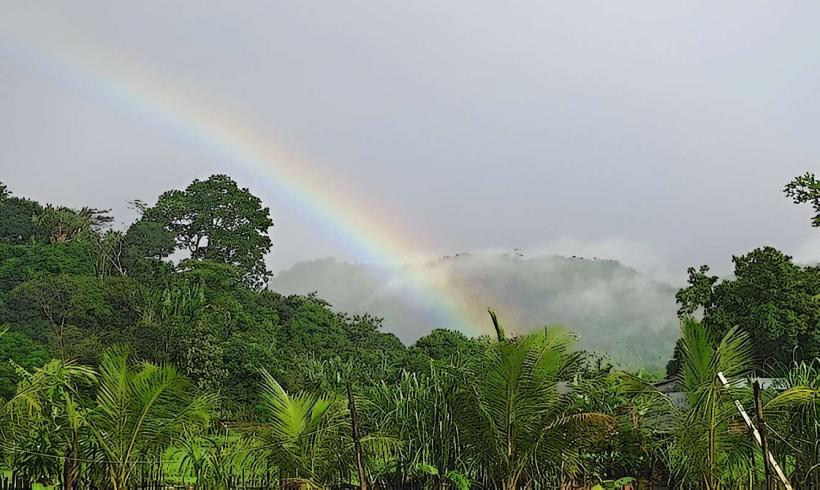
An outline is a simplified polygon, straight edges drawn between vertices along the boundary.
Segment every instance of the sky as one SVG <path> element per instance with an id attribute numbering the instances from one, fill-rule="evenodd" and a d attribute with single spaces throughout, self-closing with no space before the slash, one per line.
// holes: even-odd
<path id="1" fill-rule="evenodd" d="M 154 1 L 0 2 L 0 179 L 16 194 L 47 202 L 112 209 L 124 222 L 133 217 L 127 203 L 135 198 L 150 202 L 162 192 L 218 172 L 230 174 L 269 205 L 275 224 L 269 266 L 276 271 L 300 261 L 329 256 L 368 261 L 349 241 L 356 228 L 329 231 L 326 218 L 343 212 L 370 216 L 411 238 L 416 247 L 431 256 L 466 251 L 523 249 L 526 253 L 600 254 L 673 280 L 682 278 L 687 266 L 708 263 L 720 272 L 728 270 L 730 256 L 770 244 L 808 261 L 820 261 L 820 232 L 810 228 L 810 210 L 796 207 L 782 195 L 782 186 L 795 175 L 820 169 L 820 39 L 818 2 L 486 2 L 478 1 L 312 2 Z M 252 168 L 233 153 L 214 150 L 158 111 L 145 109 L 160 88 L 186 101 L 199 124 L 215 124 L 227 117 L 281 150 L 270 163 L 323 178 L 325 185 L 298 191 L 309 198 L 331 191 L 335 197 L 319 211 L 295 200 L 273 172 Z M 118 95 L 135 79 L 159 89 L 141 94 L 138 103 Z M 344 212 L 328 208 L 354 201 Z"/>

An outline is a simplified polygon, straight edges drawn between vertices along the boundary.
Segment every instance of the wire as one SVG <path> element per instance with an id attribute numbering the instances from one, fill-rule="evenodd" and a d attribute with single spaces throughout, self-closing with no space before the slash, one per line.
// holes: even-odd
<path id="1" fill-rule="evenodd" d="M 764 422 L 765 427 L 773 433 L 781 440 L 790 448 L 795 451 L 802 454 L 802 451 L 801 451 L 790 443 L 790 442 L 781 435 L 773 428 L 767 423 Z"/>

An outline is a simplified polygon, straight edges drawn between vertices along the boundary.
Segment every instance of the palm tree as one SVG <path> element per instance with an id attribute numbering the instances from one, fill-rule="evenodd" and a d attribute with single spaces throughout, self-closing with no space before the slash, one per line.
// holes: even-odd
<path id="1" fill-rule="evenodd" d="M 180 465 L 179 470 L 181 474 L 193 476 L 200 488 L 213 488 L 219 490 L 229 489 L 233 480 L 247 468 L 252 471 L 258 468 L 254 459 L 254 441 L 239 434 L 231 434 L 227 430 L 221 434 L 214 433 L 206 434 L 190 433 L 179 443 Z"/>
<path id="2" fill-rule="evenodd" d="M 577 467 L 579 442 L 592 437 L 596 428 L 611 421 L 611 417 L 598 413 L 581 413 L 575 409 L 573 396 L 560 389 L 560 383 L 571 379 L 580 366 L 582 354 L 572 349 L 575 339 L 559 328 L 553 327 L 521 337 L 505 339 L 495 318 L 499 341 L 489 347 L 474 368 L 464 370 L 455 407 L 456 420 L 474 464 L 487 485 L 512 490 L 530 482 L 559 477 L 563 471 L 571 472 Z"/>
<path id="3" fill-rule="evenodd" d="M 776 388 L 782 391 L 767 390 L 765 403 L 763 409 L 766 422 L 774 436 L 769 438 L 773 453 L 779 454 L 778 460 L 785 461 L 785 455 L 793 456 L 794 460 L 792 479 L 797 488 L 816 488 L 820 487 L 820 404 L 820 360 L 816 359 L 810 362 L 795 363 Z"/>
<path id="4" fill-rule="evenodd" d="M 749 400 L 748 384 L 743 388 L 743 379 L 753 368 L 753 349 L 748 334 L 735 327 L 718 340 L 698 321 L 689 318 L 682 321 L 681 358 L 681 368 L 677 378 L 678 388 L 685 393 L 686 406 L 676 414 L 677 423 L 674 446 L 671 453 L 674 468 L 683 481 L 699 482 L 709 489 L 718 488 L 719 484 L 731 482 L 746 474 L 749 466 L 750 440 L 748 431 L 743 424 L 734 400 Z M 727 389 L 718 378 L 720 371 L 735 388 Z"/>
<path id="5" fill-rule="evenodd" d="M 172 366 L 132 362 L 129 349 L 122 347 L 115 347 L 103 354 L 100 365 L 99 384 L 97 392 L 97 405 L 88 417 L 88 428 L 105 459 L 105 467 L 112 486 L 116 490 L 120 490 L 126 487 L 139 460 L 158 455 L 189 428 L 205 426 L 216 405 L 216 396 L 208 394 L 199 394 L 191 383 Z"/>
<path id="6" fill-rule="evenodd" d="M 350 447 L 343 431 L 347 423 L 344 399 L 336 394 L 318 395 L 307 393 L 288 394 L 269 372 L 262 370 L 263 383 L 262 392 L 263 403 L 270 421 L 259 434 L 261 445 L 266 448 L 272 463 L 278 468 L 284 485 L 289 488 L 311 488 L 320 487 L 332 481 L 338 468 L 334 466 L 337 462 L 345 467 L 349 466 L 348 454 Z"/>

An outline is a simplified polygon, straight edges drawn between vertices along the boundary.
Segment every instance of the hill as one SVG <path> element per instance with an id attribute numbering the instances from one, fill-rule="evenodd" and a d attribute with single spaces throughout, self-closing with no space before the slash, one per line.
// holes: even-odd
<path id="1" fill-rule="evenodd" d="M 506 254 L 459 254 L 431 262 L 404 266 L 400 271 L 427 274 L 458 290 L 475 314 L 476 328 L 466 334 L 490 333 L 491 329 L 485 310 L 488 305 L 498 311 L 509 330 L 522 332 L 548 324 L 561 324 L 579 335 L 582 348 L 608 354 L 611 359 L 624 366 L 662 368 L 672 351 L 678 334 L 674 286 L 657 281 L 616 261 L 573 257 L 545 256 L 528 258 Z M 435 328 L 452 326 L 436 324 L 430 311 L 423 305 L 407 301 L 405 291 L 396 286 L 400 272 L 370 264 L 341 262 L 334 259 L 322 259 L 297 264 L 275 276 L 270 283 L 270 289 L 285 294 L 303 294 L 314 292 L 340 310 L 354 314 L 371 313 L 384 318 L 384 328 L 409 344 Z"/>

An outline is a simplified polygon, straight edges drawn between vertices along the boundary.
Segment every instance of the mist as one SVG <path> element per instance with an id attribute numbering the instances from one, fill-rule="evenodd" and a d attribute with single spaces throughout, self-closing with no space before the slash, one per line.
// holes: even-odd
<path id="1" fill-rule="evenodd" d="M 675 297 L 676 287 L 612 260 L 593 257 L 545 255 L 526 257 L 520 254 L 478 253 L 455 255 L 424 263 L 410 264 L 398 270 L 377 265 L 323 259 L 299 263 L 275 276 L 269 285 L 272 290 L 285 294 L 304 294 L 315 292 L 339 310 L 354 314 L 370 313 L 384 318 L 384 329 L 395 334 L 406 343 L 411 343 L 435 328 L 450 327 L 434 323 L 429 309 L 405 300 L 403 289 L 392 286 L 406 269 L 447 282 L 449 287 L 462 291 L 464 298 L 471 306 L 470 315 L 476 323 L 467 335 L 491 334 L 492 328 L 485 308 L 490 307 L 496 310 L 508 332 L 521 333 L 552 324 L 560 324 L 579 336 L 581 348 L 608 354 L 612 361 L 624 366 L 662 367 L 671 354 L 678 331 Z"/>

